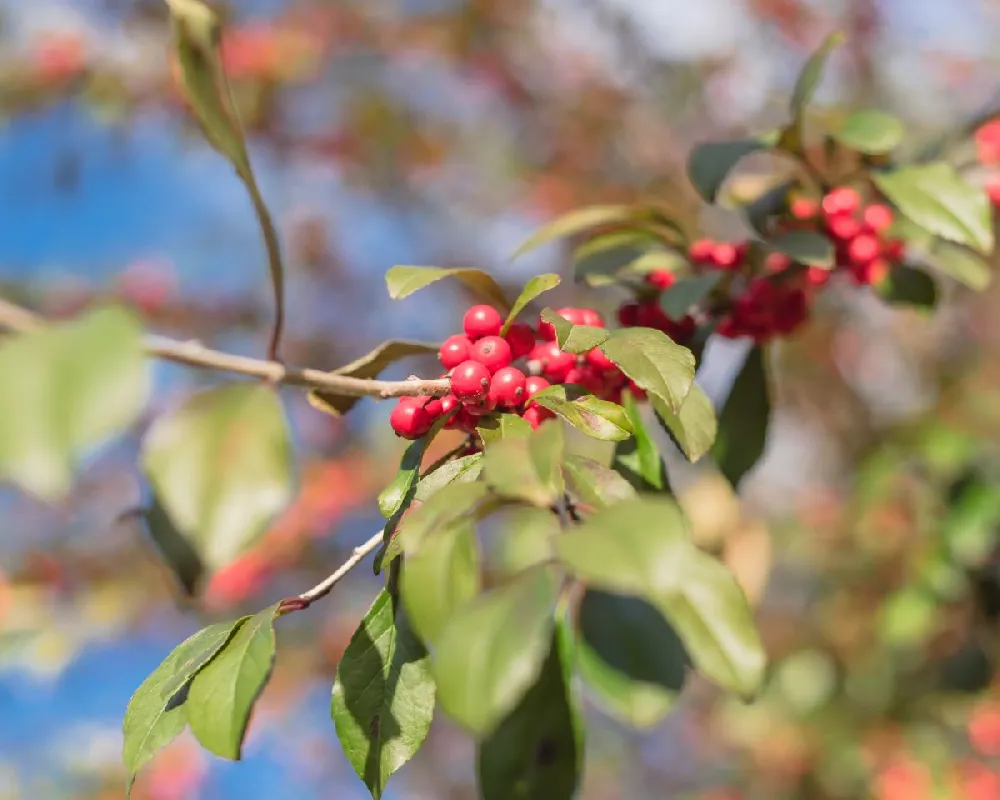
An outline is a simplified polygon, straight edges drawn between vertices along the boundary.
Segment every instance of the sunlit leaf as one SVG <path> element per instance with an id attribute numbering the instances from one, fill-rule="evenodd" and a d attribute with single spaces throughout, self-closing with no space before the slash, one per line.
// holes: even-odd
<path id="1" fill-rule="evenodd" d="M 691 462 L 696 462 L 709 451 L 715 440 L 717 432 L 717 420 L 711 401 L 696 382 L 692 387 L 679 412 L 675 414 L 661 401 L 654 397 L 651 403 L 658 417 L 667 429 L 676 445 Z"/>
<path id="2" fill-rule="evenodd" d="M 484 478 L 487 484 L 501 496 L 524 501 L 539 506 L 549 506 L 561 496 L 564 487 L 561 466 L 563 455 L 563 435 L 561 426 L 556 422 L 546 422 L 531 437 L 507 439 L 496 443 L 487 451 L 484 462 Z"/>
<path id="3" fill-rule="evenodd" d="M 623 396 L 623 405 L 635 436 L 631 439 L 618 444 L 613 457 L 612 465 L 616 472 L 622 475 L 639 491 L 661 491 L 670 487 L 664 463 L 658 448 L 647 431 L 636 400 L 630 392 L 625 392 Z"/>
<path id="4" fill-rule="evenodd" d="M 868 109 L 855 112 L 849 117 L 840 128 L 831 131 L 831 135 L 844 146 L 861 153 L 875 155 L 891 152 L 902 141 L 905 131 L 903 124 L 899 119 L 892 115 L 881 111 Z"/>
<path id="5" fill-rule="evenodd" d="M 561 281 L 557 274 L 543 274 L 531 278 L 525 286 L 520 295 L 513 304 L 501 331 L 501 335 L 505 335 L 518 316 L 528 304 L 545 292 L 557 287 Z"/>
<path id="6" fill-rule="evenodd" d="M 573 210 L 556 218 L 536 232 L 512 254 L 511 261 L 545 243 L 584 232 L 591 229 L 611 224 L 624 223 L 642 216 L 641 211 L 632 206 L 622 205 L 609 205 L 605 206 L 593 206 Z"/>
<path id="7" fill-rule="evenodd" d="M 389 294 L 392 299 L 402 299 L 431 284 L 442 279 L 452 277 L 461 282 L 485 301 L 494 305 L 503 313 L 508 312 L 511 307 L 501 287 L 492 276 L 481 270 L 470 268 L 457 268 L 451 269 L 423 266 L 395 266 L 387 271 L 385 278 Z"/>
<path id="8" fill-rule="evenodd" d="M 514 437 L 530 437 L 532 433 L 532 426 L 525 420 L 514 413 L 505 413 L 486 417 L 479 422 L 477 430 L 484 444 L 487 448 L 496 441 Z"/>
<path id="9" fill-rule="evenodd" d="M 581 325 L 574 325 L 550 308 L 544 308 L 540 315 L 542 320 L 552 325 L 556 335 L 556 342 L 562 350 L 576 354 L 584 353 L 603 343 L 610 335 L 606 329 L 598 327 Z"/>
<path id="10" fill-rule="evenodd" d="M 679 410 L 694 381 L 695 359 L 690 350 L 675 343 L 662 332 L 650 328 L 634 327 L 614 331 L 606 342 L 601 345 L 601 351 L 641 388 L 663 400 L 670 409 Z"/>
<path id="11" fill-rule="evenodd" d="M 543 390 L 532 396 L 533 402 L 552 411 L 576 429 L 594 438 L 605 441 L 620 441 L 629 438 L 632 434 L 632 428 L 628 416 L 622 407 L 612 402 L 599 399 L 585 390 L 568 385 L 556 385 Z"/>
<path id="12" fill-rule="evenodd" d="M 696 146 L 692 151 L 687 162 L 687 175 L 703 200 L 709 203 L 714 203 L 727 177 L 739 161 L 746 156 L 770 148 L 771 144 L 762 137 L 736 140 L 704 143 Z"/>
<path id="13" fill-rule="evenodd" d="M 980 256 L 975 253 L 960 247 L 940 242 L 933 250 L 932 257 L 935 264 L 948 275 L 968 287 L 976 291 L 984 291 L 989 285 L 992 278 L 992 270 L 989 264 Z"/>
<path id="14" fill-rule="evenodd" d="M 571 455 L 566 458 L 564 466 L 566 481 L 572 494 L 583 503 L 594 508 L 604 507 L 636 496 L 636 492 L 632 485 L 617 472 L 598 462 L 581 456 Z"/>
<path id="15" fill-rule="evenodd" d="M 475 453 L 448 462 L 433 472 L 418 481 L 414 497 L 416 501 L 425 502 L 434 494 L 445 486 L 454 483 L 467 483 L 477 480 L 482 470 L 483 453 Z"/>

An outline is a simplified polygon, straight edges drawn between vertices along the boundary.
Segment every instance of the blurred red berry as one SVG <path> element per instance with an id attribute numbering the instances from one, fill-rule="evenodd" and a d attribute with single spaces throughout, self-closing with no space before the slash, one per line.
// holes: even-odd
<path id="1" fill-rule="evenodd" d="M 470 358 L 484 365 L 491 374 L 510 365 L 512 358 L 511 346 L 500 336 L 490 335 L 477 340 L 472 346 L 470 353 Z"/>
<path id="2" fill-rule="evenodd" d="M 605 321 L 602 315 L 594 309 L 585 308 L 580 310 L 581 319 L 583 320 L 581 324 L 593 327 L 605 327 Z"/>
<path id="3" fill-rule="evenodd" d="M 676 281 L 675 275 L 672 271 L 664 269 L 650 271 L 645 276 L 645 280 L 648 285 L 660 290 L 665 290 L 670 288 Z"/>
<path id="4" fill-rule="evenodd" d="M 638 324 L 639 304 L 634 302 L 629 302 L 621 305 L 618 309 L 617 316 L 619 323 L 624 327 L 631 327 Z"/>
<path id="5" fill-rule="evenodd" d="M 1000 206 L 1000 176 L 996 176 L 991 178 L 985 183 L 984 188 L 988 198 L 993 206 Z"/>
<path id="6" fill-rule="evenodd" d="M 977 153 L 977 157 L 981 165 L 992 166 L 1000 164 L 1000 120 L 993 120 L 984 124 L 975 132 L 974 137 Z"/>
<path id="7" fill-rule="evenodd" d="M 789 209 L 791 216 L 798 220 L 804 221 L 812 219 L 817 216 L 819 209 L 818 203 L 812 199 L 799 196 L 793 199 L 790 204 Z"/>
<path id="8" fill-rule="evenodd" d="M 893 223 L 894 219 L 894 214 L 892 210 L 889 206 L 882 204 L 872 204 L 865 207 L 862 217 L 864 224 L 871 230 L 876 233 L 882 233 L 888 229 Z"/>
<path id="9" fill-rule="evenodd" d="M 719 243 L 712 248 L 711 255 L 711 263 L 721 269 L 731 269 L 739 265 L 740 259 L 740 255 L 739 251 L 735 245 L 728 243 Z"/>
<path id="10" fill-rule="evenodd" d="M 439 357 L 443 366 L 448 370 L 452 369 L 470 358 L 470 351 L 472 343 L 467 336 L 459 334 L 448 337 L 441 346 L 439 353 Z"/>
<path id="11" fill-rule="evenodd" d="M 576 365 L 576 358 L 574 354 L 562 351 L 555 342 L 549 342 L 532 350 L 533 356 L 537 358 L 541 366 L 541 371 L 547 379 L 554 383 L 563 383 L 568 372 Z"/>
<path id="12" fill-rule="evenodd" d="M 871 234 L 861 234 L 853 239 L 848 246 L 848 253 L 850 260 L 856 264 L 867 264 L 880 255 L 881 249 L 881 245 L 877 237 Z"/>
<path id="13" fill-rule="evenodd" d="M 689 256 L 692 261 L 697 264 L 707 264 L 712 263 L 715 244 L 711 239 L 704 238 L 694 241 L 689 248 Z"/>
<path id="14" fill-rule="evenodd" d="M 551 386 L 551 383 L 543 377 L 539 376 L 530 376 L 525 379 L 524 398 L 526 404 L 530 404 L 531 398 L 536 394 Z"/>
<path id="15" fill-rule="evenodd" d="M 842 214 L 829 217 L 826 223 L 828 232 L 836 239 L 843 241 L 848 241 L 859 235 L 862 230 L 861 222 L 856 219 L 852 216 L 845 214 Z"/>
<path id="16" fill-rule="evenodd" d="M 791 258 L 783 252 L 771 252 L 765 258 L 765 269 L 771 273 L 779 273 L 789 268 L 793 263 Z"/>
<path id="17" fill-rule="evenodd" d="M 586 353 L 586 362 L 592 368 L 601 372 L 608 372 L 617 369 L 616 365 L 611 361 L 599 347 L 596 347 Z"/>
<path id="18" fill-rule="evenodd" d="M 522 418 L 530 424 L 532 428 L 537 430 L 540 425 L 546 420 L 554 418 L 555 415 L 550 410 L 536 404 L 529 407 L 522 413 Z"/>
<path id="19" fill-rule="evenodd" d="M 605 387 L 605 382 L 601 372 L 588 366 L 573 367 L 567 374 L 564 380 L 565 383 L 578 385 L 595 395 L 600 395 L 603 391 Z"/>
<path id="20" fill-rule="evenodd" d="M 467 336 L 474 341 L 486 336 L 494 336 L 498 335 L 503 325 L 503 319 L 498 311 L 491 306 L 479 304 L 471 307 L 463 317 L 463 328 Z"/>
<path id="21" fill-rule="evenodd" d="M 850 187 L 836 187 L 824 196 L 821 202 L 821 208 L 824 215 L 828 218 L 841 215 L 850 215 L 855 213 L 861 205 L 861 198 L 858 192 Z"/>
<path id="22" fill-rule="evenodd" d="M 969 721 L 967 730 L 969 739 L 974 748 L 984 756 L 993 757 L 1000 757 L 1000 703 L 995 704 L 982 704 L 974 710 Z"/>

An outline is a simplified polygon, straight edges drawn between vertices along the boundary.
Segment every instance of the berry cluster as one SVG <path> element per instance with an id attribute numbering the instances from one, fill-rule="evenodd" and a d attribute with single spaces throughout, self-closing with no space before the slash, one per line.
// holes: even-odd
<path id="1" fill-rule="evenodd" d="M 559 349 L 553 325 L 540 320 L 536 330 L 526 323 L 513 323 L 502 336 L 503 318 L 494 307 L 477 304 L 467 311 L 463 320 L 464 333 L 451 336 L 441 346 L 439 357 L 450 379 L 451 392 L 440 399 L 423 396 L 401 398 L 390 416 L 390 424 L 397 435 L 411 440 L 423 436 L 442 415 L 450 415 L 445 427 L 474 433 L 480 417 L 497 411 L 517 414 L 536 429 L 545 419 L 553 417 L 552 412 L 532 401 L 533 395 L 555 384 L 575 384 L 602 398 L 618 399 L 623 388 L 630 385 L 628 380 L 598 347 L 580 356 Z M 556 313 L 576 325 L 604 327 L 603 317 L 593 309 L 563 308 Z M 513 366 L 520 361 L 524 367 Z"/>

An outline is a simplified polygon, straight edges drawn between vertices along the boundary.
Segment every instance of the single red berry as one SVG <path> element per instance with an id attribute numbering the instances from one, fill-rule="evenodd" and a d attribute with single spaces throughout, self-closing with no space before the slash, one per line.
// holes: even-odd
<path id="1" fill-rule="evenodd" d="M 632 302 L 627 303 L 623 303 L 619 308 L 617 312 L 618 323 L 624 327 L 631 327 L 637 325 L 638 312 L 640 307 L 638 303 Z"/>
<path id="2" fill-rule="evenodd" d="M 784 253 L 780 252 L 771 252 L 765 258 L 765 269 L 771 273 L 779 273 L 789 268 L 792 264 L 792 259 Z"/>
<path id="3" fill-rule="evenodd" d="M 703 238 L 695 241 L 690 245 L 688 253 L 691 261 L 697 264 L 707 264 L 712 263 L 715 244 L 711 239 Z"/>
<path id="4" fill-rule="evenodd" d="M 535 345 L 536 338 L 533 330 L 529 325 L 522 323 L 513 323 L 504 338 L 510 346 L 512 361 L 515 361 L 529 354 Z"/>
<path id="5" fill-rule="evenodd" d="M 861 198 L 858 192 L 851 187 L 837 187 L 825 195 L 821 202 L 821 206 L 824 216 L 831 217 L 844 214 L 849 215 L 854 214 L 861 205 Z"/>
<path id="6" fill-rule="evenodd" d="M 580 310 L 580 314 L 582 321 L 580 324 L 593 327 L 605 327 L 605 321 L 602 315 L 594 309 L 585 308 Z"/>
<path id="7" fill-rule="evenodd" d="M 866 285 L 877 285 L 883 282 L 887 277 L 891 268 L 889 262 L 881 258 L 877 258 L 865 264 L 859 266 L 853 273 L 855 279 L 859 284 Z"/>
<path id="8" fill-rule="evenodd" d="M 491 374 L 510 365 L 512 358 L 511 348 L 507 341 L 498 336 L 486 336 L 475 342 L 471 348 L 470 358 L 486 366 Z"/>
<path id="9" fill-rule="evenodd" d="M 440 398 L 441 408 L 441 415 L 448 415 L 462 404 L 454 394 L 448 394 Z"/>
<path id="10" fill-rule="evenodd" d="M 529 407 L 522 414 L 522 418 L 530 424 L 532 428 L 537 430 L 540 425 L 546 420 L 553 418 L 555 415 L 550 410 L 536 404 Z"/>
<path id="11" fill-rule="evenodd" d="M 423 405 L 424 409 L 432 419 L 432 421 L 437 419 L 443 414 L 443 404 L 441 398 L 428 398 Z"/>
<path id="12" fill-rule="evenodd" d="M 660 269 L 651 271 L 645 275 L 645 280 L 648 285 L 660 290 L 665 290 L 670 288 L 675 282 L 676 278 L 672 271 L 664 269 Z"/>
<path id="13" fill-rule="evenodd" d="M 576 358 L 574 354 L 562 351 L 555 342 L 549 342 L 534 349 L 530 358 L 538 362 L 545 377 L 553 383 L 562 383 L 566 375 L 576 364 Z"/>
<path id="14" fill-rule="evenodd" d="M 472 344 L 467 336 L 459 334 L 448 337 L 441 346 L 439 353 L 440 360 L 445 369 L 450 370 L 457 366 L 464 361 L 470 359 L 470 349 Z"/>
<path id="15" fill-rule="evenodd" d="M 821 286 L 827 283 L 832 275 L 831 271 L 822 267 L 815 266 L 811 266 L 807 268 L 805 276 L 806 283 L 812 286 Z"/>
<path id="16" fill-rule="evenodd" d="M 463 317 L 463 328 L 467 336 L 474 341 L 486 336 L 495 336 L 499 334 L 504 321 L 499 312 L 491 306 L 480 304 L 471 307 Z"/>
<path id="17" fill-rule="evenodd" d="M 850 260 L 856 264 L 867 264 L 880 255 L 881 246 L 877 237 L 871 234 L 861 234 L 853 239 L 848 246 L 848 253 Z"/>
<path id="18" fill-rule="evenodd" d="M 657 301 L 653 300 L 644 303 L 639 306 L 637 313 L 636 325 L 640 327 L 646 327 L 658 330 L 664 330 L 670 323 L 669 318 L 659 305 Z"/>
<path id="19" fill-rule="evenodd" d="M 457 366 L 451 374 L 451 389 L 456 398 L 464 403 L 481 401 L 486 398 L 491 375 L 487 367 L 478 361 L 468 360 Z"/>
<path id="20" fill-rule="evenodd" d="M 432 419 L 423 406 L 413 401 L 406 402 L 402 398 L 390 415 L 390 425 L 398 436 L 408 439 L 417 439 L 427 433 L 432 424 Z"/>
<path id="21" fill-rule="evenodd" d="M 489 390 L 489 396 L 493 402 L 495 407 L 506 408 L 515 408 L 521 405 L 525 393 L 526 377 L 522 371 L 514 367 L 506 367 L 496 372 L 492 377 Z"/>
<path id="22" fill-rule="evenodd" d="M 981 126 L 974 134 L 978 161 L 985 166 L 991 166 L 1000 164 L 1000 121 L 994 120 Z"/>
<path id="23" fill-rule="evenodd" d="M 617 369 L 616 365 L 611 361 L 599 347 L 596 347 L 586 353 L 586 362 L 592 368 L 601 372 L 609 372 Z"/>
<path id="24" fill-rule="evenodd" d="M 582 387 L 593 394 L 598 395 L 602 394 L 606 386 L 602 372 L 596 370 L 589 366 L 584 366 L 580 367 L 575 367 L 568 372 L 564 380 L 566 384 L 574 384 Z"/>
<path id="25" fill-rule="evenodd" d="M 889 206 L 882 204 L 871 204 L 866 207 L 863 212 L 862 217 L 864 224 L 872 231 L 876 233 L 881 233 L 888 229 L 893 223 L 894 215 L 892 210 Z"/>
<path id="26" fill-rule="evenodd" d="M 532 397 L 536 394 L 551 386 L 551 383 L 543 377 L 539 376 L 531 376 L 526 378 L 524 390 L 524 400 L 526 404 L 530 404 Z"/>
<path id="27" fill-rule="evenodd" d="M 847 241 L 852 239 L 860 234 L 862 230 L 862 226 L 860 222 L 850 215 L 845 214 L 841 214 L 828 218 L 827 223 L 827 230 L 833 238 L 843 241 Z"/>
<path id="28" fill-rule="evenodd" d="M 790 204 L 789 211 L 792 217 L 798 220 L 804 221 L 813 219 L 818 214 L 819 208 L 817 202 L 813 199 L 799 196 L 793 199 Z"/>
<path id="29" fill-rule="evenodd" d="M 731 269 L 739 265 L 740 257 L 739 250 L 733 244 L 727 243 L 719 243 L 713 247 L 711 254 L 711 262 L 717 267 L 721 269 Z"/>

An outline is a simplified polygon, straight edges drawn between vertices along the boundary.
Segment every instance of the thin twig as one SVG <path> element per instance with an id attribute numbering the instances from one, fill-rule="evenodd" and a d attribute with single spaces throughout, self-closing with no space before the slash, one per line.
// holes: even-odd
<path id="1" fill-rule="evenodd" d="M 272 382 L 324 390 L 341 396 L 386 398 L 421 395 L 441 396 L 449 392 L 449 381 L 445 379 L 390 381 L 356 378 L 311 368 L 297 368 L 286 366 L 278 362 L 255 359 L 213 350 L 193 341 L 181 341 L 158 335 L 149 335 L 144 338 L 144 348 L 149 355 L 189 366 L 244 375 Z M 43 326 L 46 321 L 31 312 L 0 298 L 0 327 L 17 332 L 29 332 Z"/>
<path id="2" fill-rule="evenodd" d="M 299 595 L 282 600 L 279 607 L 279 613 L 287 613 L 303 610 L 311 606 L 315 601 L 328 595 L 336 584 L 342 579 L 368 555 L 378 548 L 383 542 L 384 531 L 380 530 L 368 540 L 354 549 L 350 557 L 328 577 L 311 589 Z"/>

